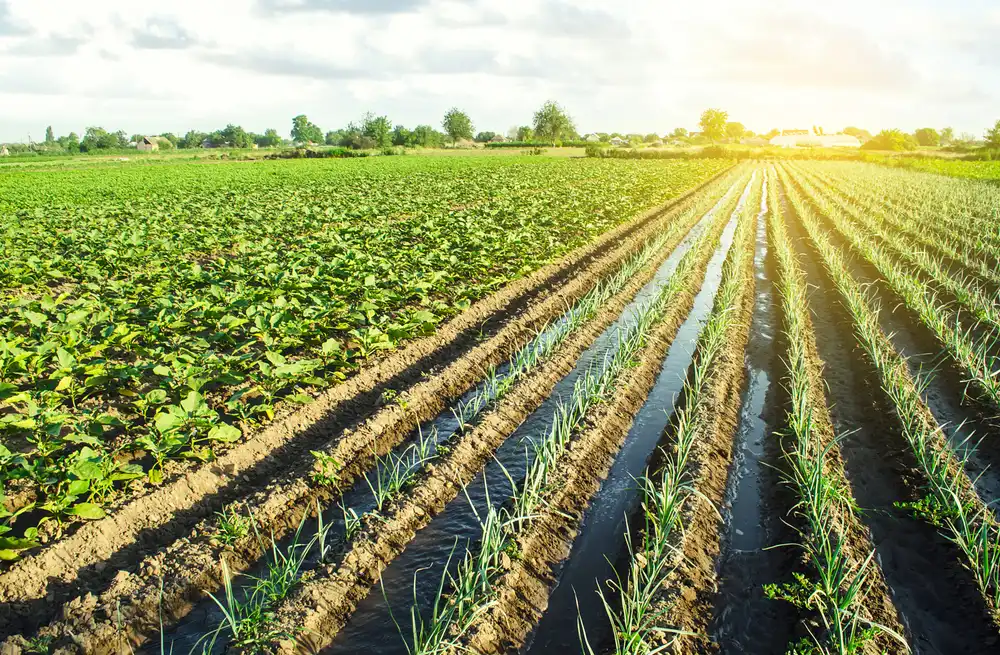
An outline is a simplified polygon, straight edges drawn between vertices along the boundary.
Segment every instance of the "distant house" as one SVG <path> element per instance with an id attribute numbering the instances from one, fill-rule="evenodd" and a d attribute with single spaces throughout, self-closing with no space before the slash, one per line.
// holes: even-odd
<path id="1" fill-rule="evenodd" d="M 742 139 L 741 143 L 744 145 L 753 146 L 764 146 L 769 144 L 769 140 L 759 137 L 752 137 L 748 138 Z"/>
<path id="2" fill-rule="evenodd" d="M 489 139 L 489 143 L 502 143 L 508 141 L 502 134 L 496 134 Z"/>
<path id="3" fill-rule="evenodd" d="M 610 144 L 614 146 L 620 146 L 627 145 L 627 141 L 619 137 L 612 137 L 610 140 Z"/>
<path id="4" fill-rule="evenodd" d="M 770 139 L 769 145 L 788 148 L 822 147 L 833 148 L 860 148 L 861 143 L 855 136 L 844 134 L 822 135 L 815 135 L 806 130 L 794 130 L 795 134 L 788 133 L 794 131 L 785 131 L 781 134 Z"/>
<path id="5" fill-rule="evenodd" d="M 598 142 L 600 141 L 600 137 L 596 134 L 591 133 L 593 134 L 588 134 L 585 138 L 586 141 L 591 143 Z"/>
<path id="6" fill-rule="evenodd" d="M 5 144 L 4 146 L 0 147 L 0 156 L 5 157 L 11 156 L 9 150 Z"/>
<path id="7" fill-rule="evenodd" d="M 159 149 L 158 137 L 152 137 L 144 136 L 136 145 L 137 150 L 144 151 L 154 151 Z"/>

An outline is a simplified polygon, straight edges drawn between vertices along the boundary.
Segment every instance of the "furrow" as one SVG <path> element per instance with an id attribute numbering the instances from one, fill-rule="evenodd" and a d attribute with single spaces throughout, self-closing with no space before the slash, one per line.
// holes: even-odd
<path id="1" fill-rule="evenodd" d="M 859 647 L 862 652 L 883 652 L 907 649 L 904 633 L 886 583 L 873 556 L 874 551 L 868 531 L 856 513 L 845 474 L 845 467 L 824 396 L 823 365 L 817 350 L 806 292 L 805 279 L 791 248 L 775 187 L 773 188 L 768 226 L 779 269 L 779 286 L 788 346 L 786 357 L 788 373 L 783 381 L 790 394 L 787 422 L 792 443 L 783 448 L 791 470 L 788 477 L 799 498 L 798 513 L 802 519 L 803 553 L 812 568 L 812 588 L 802 597 L 809 598 L 806 609 L 816 612 L 822 618 L 817 627 L 805 629 L 820 651 L 849 652 Z M 772 588 L 778 596 L 795 600 L 797 591 L 807 591 L 801 583 Z M 873 633 L 867 631 L 877 625 Z"/>
<path id="2" fill-rule="evenodd" d="M 561 358 L 562 368 L 547 373 L 545 387 L 532 392 L 530 399 L 520 398 L 512 406 L 502 403 L 500 408 L 517 419 L 498 430 L 488 426 L 490 437 L 483 439 L 472 465 L 457 471 L 435 467 L 434 478 L 419 488 L 435 493 L 429 499 L 421 497 L 423 490 L 402 500 L 393 512 L 394 516 L 416 516 L 411 529 L 404 533 L 409 537 L 425 525 L 460 493 L 459 487 L 470 483 L 499 445 L 505 441 L 516 426 L 541 405 L 558 381 L 573 369 L 573 364 L 590 343 L 618 318 L 639 285 L 606 312 L 599 325 L 595 325 L 590 334 L 578 340 L 566 357 Z M 299 645 L 285 643 L 284 649 L 318 649 L 331 641 L 347 619 L 355 604 L 363 598 L 380 572 L 406 545 L 407 539 L 388 551 L 390 556 L 374 563 L 375 568 L 366 572 L 359 580 L 356 571 L 348 575 L 339 572 L 332 578 L 320 577 L 307 581 L 280 611 L 281 625 L 286 631 L 302 633 Z M 377 548 L 386 548 L 383 544 L 392 537 L 384 531 L 372 536 Z M 456 451 L 449 459 L 467 456 Z M 330 598 L 337 599 L 335 603 L 328 602 Z"/>
<path id="3" fill-rule="evenodd" d="M 289 472 L 310 468 L 310 449 L 324 449 L 344 464 L 338 488 L 318 494 L 330 496 L 345 487 L 422 421 L 444 410 L 446 399 L 455 397 L 475 382 L 478 372 L 497 364 L 592 287 L 596 279 L 608 274 L 664 224 L 691 208 L 706 189 L 723 186 L 726 172 L 664 207 L 652 211 L 605 234 L 592 245 L 509 286 L 445 324 L 433 336 L 415 341 L 344 383 L 333 387 L 314 403 L 274 423 L 208 465 L 178 471 L 174 478 L 113 510 L 106 519 L 83 524 L 71 535 L 22 559 L 0 576 L 0 632 L 7 634 L 26 631 L 52 618 L 57 608 L 75 595 L 84 594 L 64 615 L 91 604 L 92 593 L 114 598 L 134 596 L 136 584 L 129 572 L 145 553 L 154 553 L 137 568 L 155 576 L 169 559 L 167 550 L 155 551 L 180 536 L 200 545 L 202 554 L 185 562 L 189 566 L 206 558 L 215 563 L 219 551 L 201 539 L 198 521 Z M 316 494 L 297 472 L 290 477 L 296 498 Z M 407 405 L 379 403 L 384 390 L 402 391 Z M 273 526 L 280 534 L 297 518 L 285 515 L 285 524 Z M 447 367 L 425 380 L 425 372 L 450 361 Z M 481 329 L 494 335 L 480 342 Z M 254 560 L 250 553 L 235 559 Z"/>
<path id="4" fill-rule="evenodd" d="M 463 645 L 454 650 L 488 654 L 511 652 L 519 648 L 546 608 L 555 579 L 553 570 L 569 555 L 588 504 L 599 489 L 656 379 L 657 374 L 679 328 L 691 310 L 694 298 L 704 279 L 709 261 L 725 223 L 719 223 L 719 232 L 703 242 L 692 268 L 660 318 L 645 347 L 634 356 L 638 364 L 618 380 L 615 393 L 588 416 L 587 426 L 575 440 L 549 480 L 547 487 L 551 491 L 539 516 L 530 521 L 528 529 L 518 532 L 510 547 L 520 555 L 499 578 L 493 589 L 495 600 L 471 627 Z M 745 222 L 754 208 L 752 200 L 747 200 L 742 208 L 740 222 Z M 745 247 L 738 239 L 731 248 Z"/>
<path id="5" fill-rule="evenodd" d="M 818 226 L 816 217 L 799 202 L 792 188 L 790 196 L 800 220 L 811 238 L 853 319 L 856 339 L 877 371 L 884 391 L 891 401 L 905 438 L 919 467 L 926 496 L 922 506 L 915 508 L 916 514 L 938 526 L 961 550 L 995 622 L 1000 626 L 1000 571 L 994 562 L 1000 561 L 1000 527 L 993 512 L 977 494 L 975 487 L 964 471 L 963 463 L 950 445 L 942 429 L 921 397 L 921 380 L 912 376 L 904 358 L 899 355 L 879 325 L 878 313 L 867 293 L 848 272 L 841 256 Z M 788 179 L 783 176 L 783 181 L 789 190 Z"/>

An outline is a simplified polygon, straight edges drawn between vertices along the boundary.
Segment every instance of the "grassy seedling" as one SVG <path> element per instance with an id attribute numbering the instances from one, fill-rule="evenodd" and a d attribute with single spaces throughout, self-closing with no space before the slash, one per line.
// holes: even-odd
<path id="1" fill-rule="evenodd" d="M 434 614 L 432 628 L 414 627 L 414 641 L 411 653 L 439 653 L 445 640 L 454 645 L 481 612 L 488 608 L 492 600 L 491 580 L 500 569 L 499 563 L 514 532 L 522 530 L 536 517 L 548 490 L 547 485 L 552 468 L 565 452 L 575 431 L 581 427 L 588 412 L 594 405 L 610 396 L 625 370 L 632 365 L 639 351 L 646 345 L 652 329 L 695 270 L 697 260 L 704 257 L 724 221 L 717 220 L 716 230 L 708 230 L 682 259 L 668 282 L 662 286 L 654 297 L 639 307 L 631 319 L 619 330 L 615 344 L 600 365 L 590 367 L 578 380 L 569 401 L 557 407 L 549 431 L 533 444 L 531 462 L 521 486 L 514 485 L 514 501 L 509 512 L 495 510 L 489 501 L 490 512 L 481 521 L 481 539 L 478 549 L 467 549 L 456 571 L 439 590 L 439 599 L 433 606 L 448 608 L 443 615 Z M 416 626 L 420 614 L 415 606 L 411 611 Z M 439 600 L 447 587 L 447 603 Z"/>
<path id="2" fill-rule="evenodd" d="M 814 215 L 803 206 L 794 188 L 790 188 L 790 199 L 841 295 L 854 323 L 854 331 L 859 343 L 878 373 L 883 389 L 887 395 L 902 426 L 903 435 L 910 446 L 923 475 L 925 488 L 939 508 L 939 515 L 944 517 L 944 533 L 964 551 L 967 564 L 974 573 L 981 592 L 995 615 L 1000 615 L 1000 528 L 992 511 L 978 496 L 973 484 L 963 471 L 964 460 L 952 447 L 924 403 L 921 394 L 924 384 L 911 376 L 906 360 L 897 353 L 880 327 L 877 308 L 866 291 L 847 271 L 841 255 L 818 226 Z"/>
<path id="3" fill-rule="evenodd" d="M 216 512 L 217 522 L 220 533 L 217 538 L 221 543 L 228 545 L 232 545 L 237 542 L 248 536 L 251 530 L 252 522 L 251 517 L 242 515 L 235 506 L 227 506 L 220 512 Z"/>

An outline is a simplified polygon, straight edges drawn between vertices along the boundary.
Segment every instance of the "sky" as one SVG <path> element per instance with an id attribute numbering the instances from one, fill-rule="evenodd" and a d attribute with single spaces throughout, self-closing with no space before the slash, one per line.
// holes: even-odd
<path id="1" fill-rule="evenodd" d="M 533 111 L 550 98 L 567 108 L 580 132 L 664 133 L 681 126 L 693 131 L 704 108 L 718 107 L 754 131 L 822 126 L 829 133 L 850 125 L 871 130 L 947 126 L 979 136 L 1000 117 L 1000 2 L 981 0 L 841 0 L 832 3 L 797 0 L 379 0 L 0 0 L 0 141 L 41 140 L 48 124 L 57 136 L 93 125 L 133 133 L 212 131 L 232 122 L 257 133 L 272 127 L 287 136 L 293 116 L 304 113 L 324 130 L 340 128 L 370 110 L 403 125 L 429 124 L 439 127 L 444 111 L 455 105 L 470 114 L 477 130 L 503 131 L 531 121 Z"/>

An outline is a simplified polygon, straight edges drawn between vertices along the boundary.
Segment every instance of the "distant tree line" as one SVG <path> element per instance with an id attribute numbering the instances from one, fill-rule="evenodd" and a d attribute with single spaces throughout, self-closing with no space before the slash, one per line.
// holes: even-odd
<path id="1" fill-rule="evenodd" d="M 167 132 L 156 135 L 127 134 L 122 130 L 112 132 L 100 127 L 87 127 L 82 138 L 74 132 L 56 138 L 52 125 L 46 128 L 44 142 L 8 145 L 11 152 L 35 151 L 40 153 L 113 151 L 133 147 L 145 138 L 155 139 L 158 149 L 217 147 L 237 148 L 326 145 L 361 150 L 407 147 L 435 148 L 467 142 L 488 143 L 502 140 L 519 144 L 557 145 L 584 142 L 568 112 L 559 104 L 551 100 L 545 102 L 533 115 L 532 124 L 511 127 L 504 136 L 492 131 L 475 132 L 475 126 L 467 113 L 454 106 L 445 113 L 439 130 L 431 125 L 418 125 L 411 129 L 401 124 L 393 124 L 387 116 L 369 113 L 339 129 L 324 131 L 303 113 L 292 118 L 290 140 L 286 140 L 272 127 L 259 134 L 233 124 L 212 132 L 191 130 L 182 136 Z M 700 133 L 690 133 L 683 127 L 661 136 L 654 133 L 638 133 L 598 132 L 588 136 L 587 142 L 626 144 L 635 147 L 668 143 L 675 145 L 704 145 L 722 142 L 739 143 L 744 139 L 758 136 L 739 122 L 731 120 L 727 111 L 711 107 L 701 114 L 699 122 Z M 873 150 L 914 150 L 920 147 L 946 147 L 951 149 L 1000 148 L 1000 119 L 981 140 L 967 133 L 956 136 L 952 128 L 921 128 L 910 134 L 898 129 L 885 129 L 874 135 L 859 127 L 846 127 L 842 132 L 860 139 L 863 148 Z M 782 133 L 777 128 L 758 135 L 765 140 Z M 812 132 L 823 136 L 823 128 L 814 126 Z"/>

